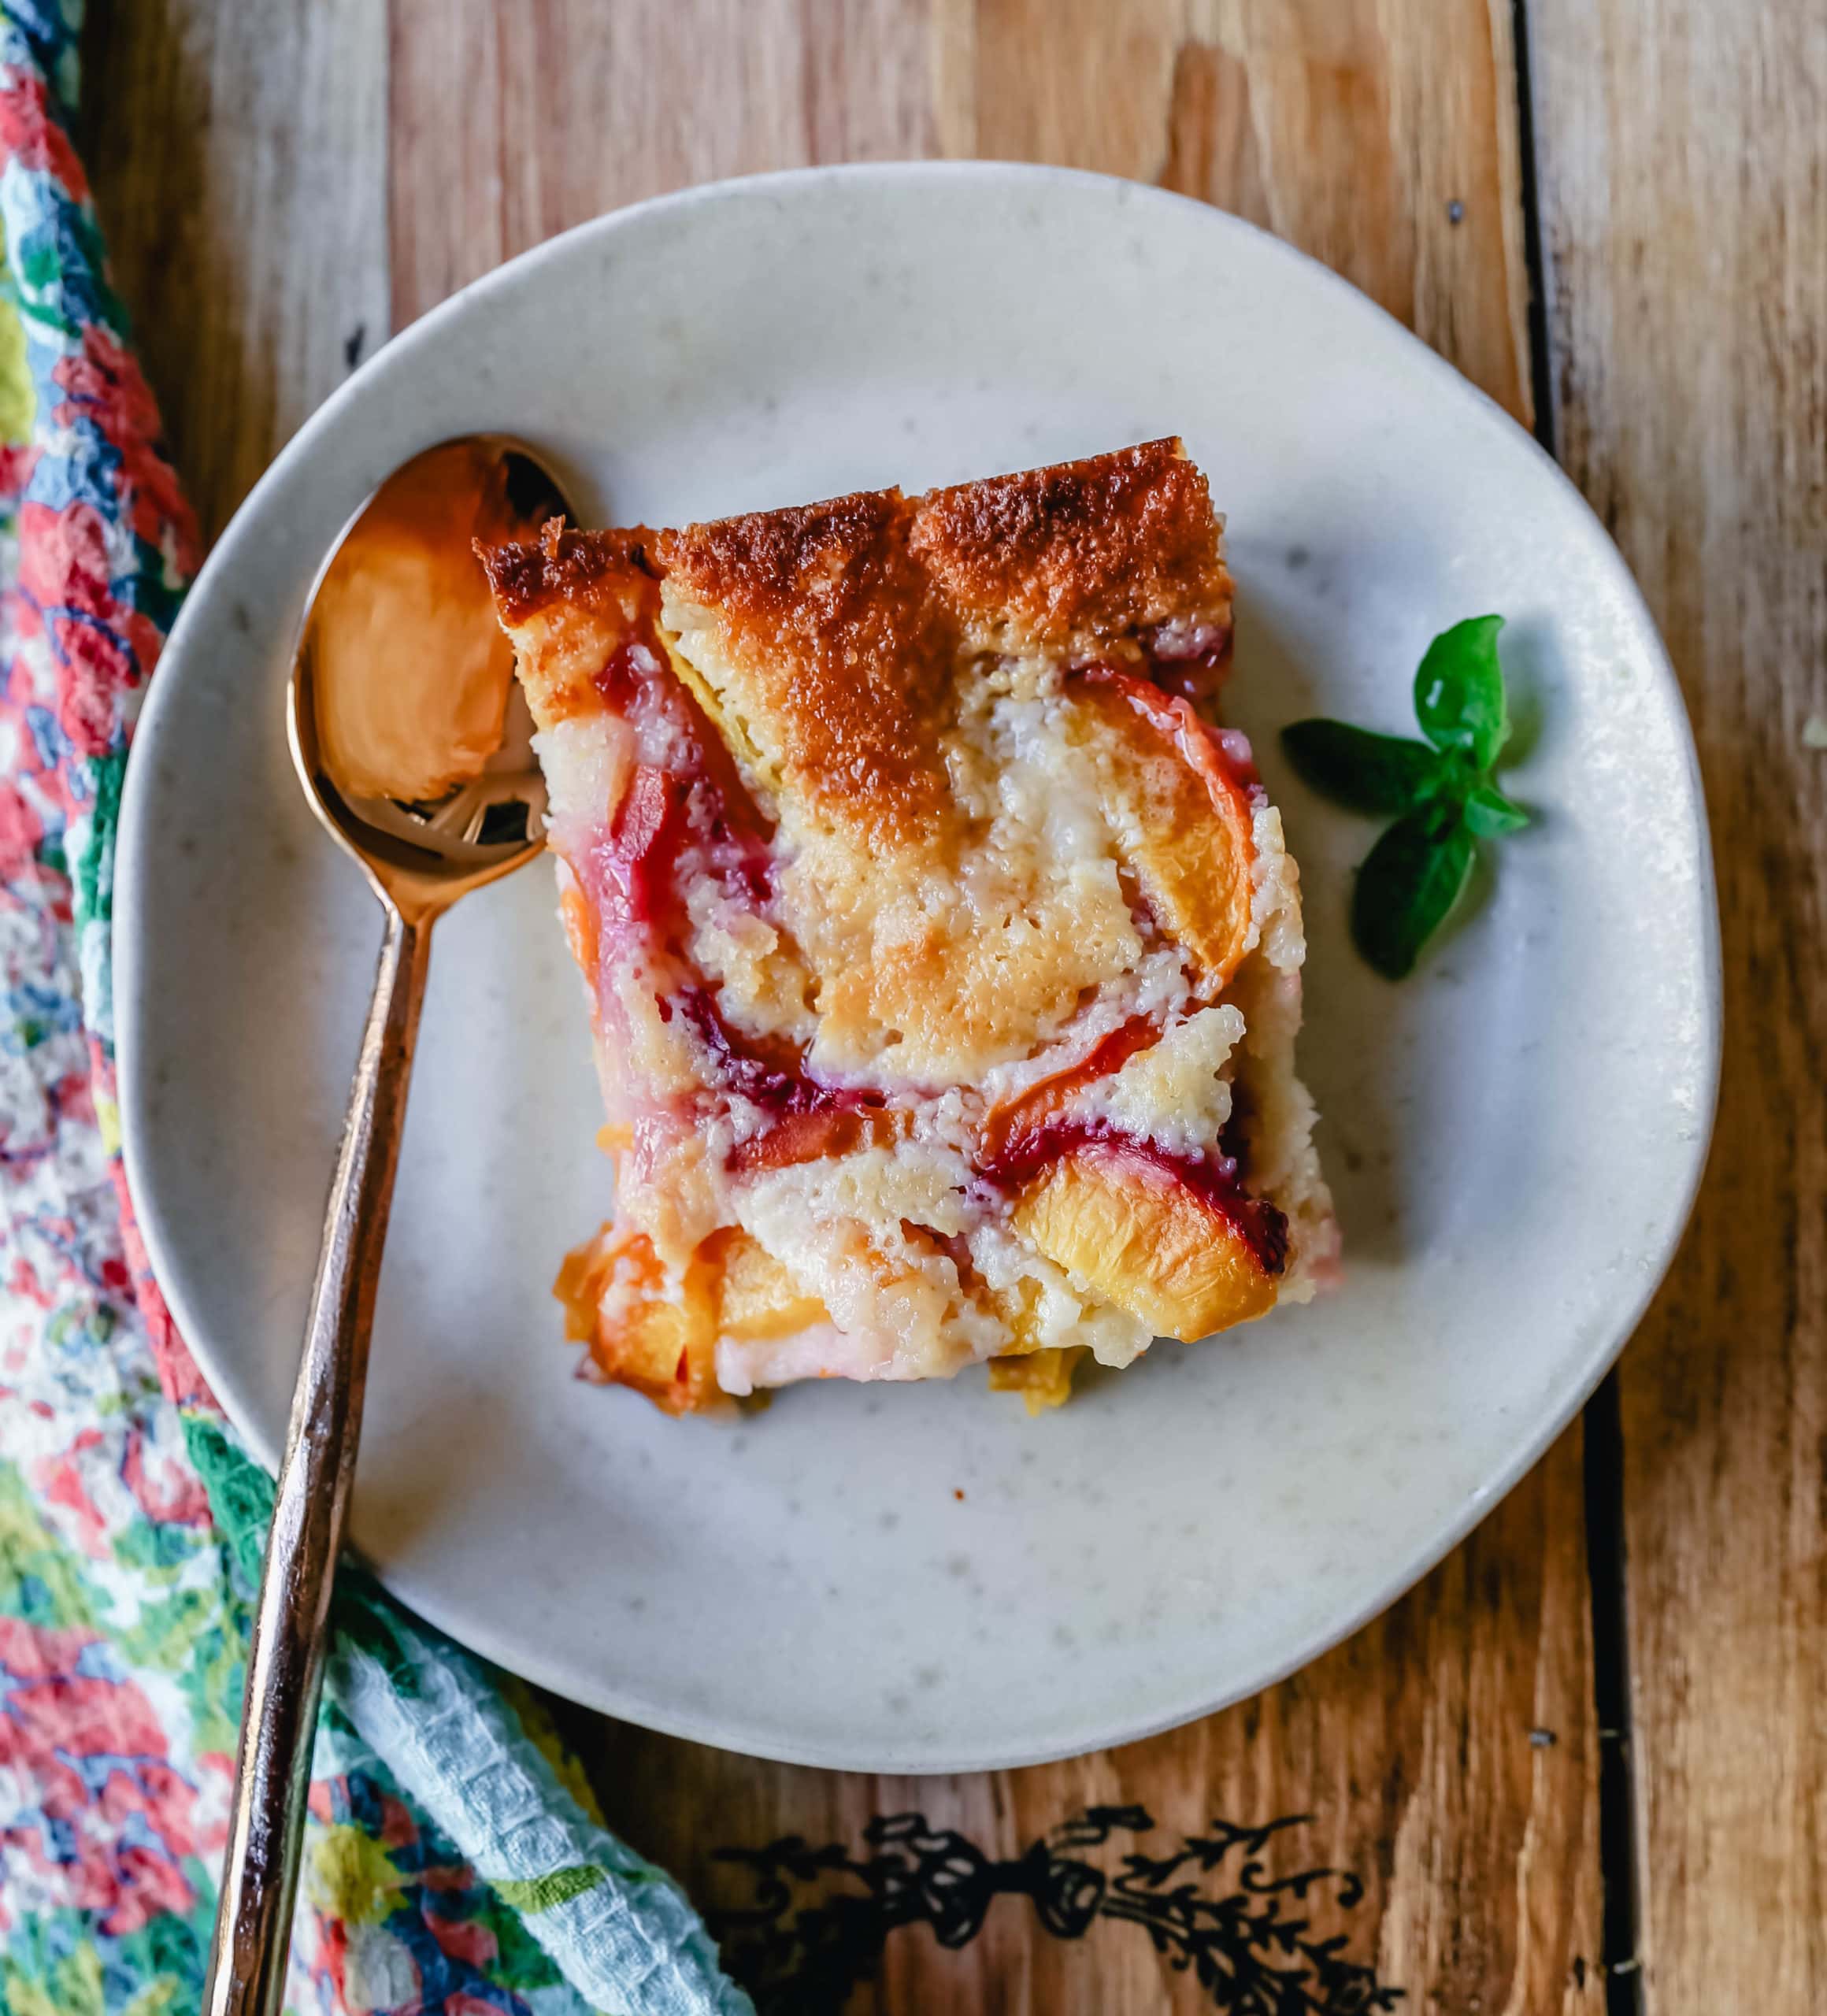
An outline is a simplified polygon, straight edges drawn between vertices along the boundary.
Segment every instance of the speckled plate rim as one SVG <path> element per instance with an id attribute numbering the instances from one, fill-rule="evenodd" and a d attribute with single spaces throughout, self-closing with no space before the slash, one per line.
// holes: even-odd
<path id="1" fill-rule="evenodd" d="M 1432 373 L 1442 398 L 1470 402 L 1551 474 L 1610 557 L 1641 630 L 1641 650 L 1684 754 L 1686 810 L 1694 824 L 1705 939 L 1695 949 L 1703 985 L 1704 1080 L 1692 1088 L 1699 1123 L 1662 1239 L 1632 1288 L 1610 1305 L 1599 1342 L 1562 1379 L 1560 1392 L 1519 1436 L 1508 1458 L 1350 1606 L 1264 1659 L 1239 1669 L 1222 1687 L 1157 1691 L 1147 1712 L 1125 1719 L 1105 1715 L 1066 1741 L 986 1749 L 962 1736 L 950 1747 L 896 1755 L 891 1744 L 859 1751 L 713 1725 L 602 1684 L 398 1574 L 387 1578 L 395 1595 L 436 1627 L 502 1666 L 586 1706 L 663 1733 L 788 1762 L 837 1769 L 934 1773 L 1017 1767 L 1135 1741 L 1218 1710 L 1273 1685 L 1354 1634 L 1421 1580 L 1532 1467 L 1584 1406 L 1641 1320 L 1679 1247 L 1704 1170 L 1719 1087 L 1722 991 L 1716 894 L 1699 769 L 1680 688 L 1646 604 L 1598 518 L 1544 449 L 1488 397 L 1347 282 L 1267 232 L 1188 198 L 1125 184 L 1136 206 L 1170 206 L 1203 213 L 1215 234 L 1243 233 L 1332 295 L 1342 315 L 1373 318 L 1412 352 L 1416 369 Z M 247 1382 L 232 1355 L 217 1348 L 179 1269 L 169 1266 L 169 1228 L 146 1154 L 148 1087 L 137 1048 L 144 950 L 132 923 L 158 862 L 150 795 L 143 784 L 163 732 L 165 699 L 183 675 L 191 617 L 202 587 L 232 576 L 243 539 L 271 494 L 365 394 L 371 372 L 398 370 L 436 348 L 478 305 L 536 280 L 546 263 L 569 256 L 581 240 L 606 243 L 638 220 L 726 201 L 732 191 L 765 191 L 784 201 L 834 180 L 891 187 L 923 180 L 1018 180 L 1040 189 L 1062 183 L 1109 184 L 1113 178 L 1028 165 L 966 161 L 869 164 L 794 170 L 703 185 L 604 215 L 541 244 L 472 283 L 386 343 L 307 420 L 250 494 L 216 545 L 172 635 L 141 718 L 125 786 L 116 879 L 115 988 L 121 1123 L 128 1178 L 153 1267 L 174 1318 L 230 1418 L 258 1457 L 273 1466 L 280 1447 L 253 1411 Z"/>

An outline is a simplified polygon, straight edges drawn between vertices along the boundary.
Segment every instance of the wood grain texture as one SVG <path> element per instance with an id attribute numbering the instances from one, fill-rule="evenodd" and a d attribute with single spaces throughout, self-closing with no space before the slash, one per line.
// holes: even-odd
<path id="1" fill-rule="evenodd" d="M 833 159 L 897 158 L 936 150 L 928 44 L 921 10 L 912 5 L 850 5 L 844 0 L 624 0 L 609 9 L 585 0 L 404 0 L 392 8 L 391 87 L 393 303 L 401 327 L 470 279 L 555 232 L 610 209 L 701 180 Z"/>
<path id="2" fill-rule="evenodd" d="M 394 0 L 391 69 L 393 320 L 400 327 L 500 260 L 603 210 L 699 180 L 819 161 L 944 154 L 1040 160 L 1128 176 L 1218 202 L 1294 241 L 1344 273 L 1525 421 L 1530 416 L 1514 80 L 1507 6 L 1494 0 L 626 0 L 609 10 L 584 0 Z M 688 58 L 689 89 L 662 88 Z"/>
<path id="3" fill-rule="evenodd" d="M 1827 15 L 1818 6 L 1741 9 L 1731 0 L 1690 0 L 1658 8 L 1532 0 L 1541 191 L 1561 458 L 1613 529 L 1657 614 L 1693 716 L 1710 811 L 1723 930 L 1727 1052 L 1714 1147 L 1699 1206 L 1677 1266 L 1621 1368 L 1646 2002 L 1651 2013 L 1743 2009 L 1795 2016 L 1827 2006 Z"/>
<path id="4" fill-rule="evenodd" d="M 161 406 L 177 465 L 207 536 L 213 536 L 295 428 L 387 332 L 385 17 L 383 0 L 110 0 L 92 8 L 85 39 L 79 144 L 91 177 L 117 286 L 132 314 L 141 359 Z"/>
<path id="5" fill-rule="evenodd" d="M 1529 387 L 1510 12 L 1475 0 L 886 0 L 874 6 L 628 0 L 611 11 L 563 0 L 508 8 L 487 0 L 392 0 L 391 206 L 395 320 L 402 324 L 502 258 L 608 208 L 695 180 L 816 161 L 937 153 L 1052 160 L 1154 180 L 1237 209 L 1329 260 L 1526 420 Z M 1190 1729 L 1073 1763 L 968 1778 L 887 1781 L 758 1764 L 567 1712 L 613 1821 L 715 1908 L 747 1895 L 745 1877 L 717 1853 L 792 1834 L 860 1851 L 871 1816 L 914 1809 L 1006 1862 L 1088 1805 L 1138 1803 L 1155 1819 L 1149 1852 L 1220 1816 L 1238 1823 L 1313 1814 L 1265 1851 L 1272 1872 L 1330 1863 L 1362 1879 L 1363 1902 L 1347 1910 L 1322 1885 L 1307 1900 L 1314 1922 L 1423 2010 L 1540 2012 L 1600 2006 L 1594 1740 L 1577 1435 L 1566 1440 L 1473 1540 L 1390 1616 L 1291 1682 Z M 1212 1991 L 1169 1967 L 1136 1925 L 1100 1922 L 1082 1940 L 1049 1936 L 1033 1900 L 1005 1895 L 990 1905 L 980 1935 L 951 1950 L 921 1925 L 888 1940 L 879 1983 L 850 2006 L 899 2013 L 943 2007 L 1107 2015 L 1213 2007 Z"/>

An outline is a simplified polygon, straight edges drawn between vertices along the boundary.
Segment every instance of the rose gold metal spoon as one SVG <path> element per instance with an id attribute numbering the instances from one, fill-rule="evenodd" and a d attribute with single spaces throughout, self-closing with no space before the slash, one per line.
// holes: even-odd
<path id="1" fill-rule="evenodd" d="M 565 504 L 550 474 L 517 443 L 487 435 L 450 442 L 412 459 L 382 485 L 346 528 L 313 587 L 288 691 L 288 739 L 305 791 L 320 821 L 365 872 L 386 914 L 384 939 L 331 1191 L 250 1646 L 235 1791 L 205 2008 L 208 2016 L 275 2016 L 281 2004 L 335 1567 L 344 1535 L 364 1399 L 369 1338 L 434 921 L 465 894 L 517 869 L 542 850 L 544 794 L 526 713 L 471 539 L 530 533 Z"/>

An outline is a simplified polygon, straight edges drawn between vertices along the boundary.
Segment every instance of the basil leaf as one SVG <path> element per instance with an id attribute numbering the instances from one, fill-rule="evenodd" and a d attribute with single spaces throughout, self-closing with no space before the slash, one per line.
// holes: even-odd
<path id="1" fill-rule="evenodd" d="M 1451 911 L 1465 884 L 1474 851 L 1474 840 L 1457 807 L 1436 805 L 1410 813 L 1388 828 L 1358 870 L 1351 909 L 1352 936 L 1360 954 L 1376 970 L 1392 980 L 1411 972 L 1424 943 Z"/>
<path id="2" fill-rule="evenodd" d="M 1529 823 L 1530 814 L 1490 784 L 1479 784 L 1469 793 L 1464 804 L 1466 821 L 1472 832 L 1480 837 L 1495 839 L 1521 830 Z"/>
<path id="3" fill-rule="evenodd" d="M 1417 741 L 1371 732 L 1334 720 L 1316 718 L 1297 722 L 1282 730 L 1282 745 L 1296 773 L 1310 788 L 1351 810 L 1370 814 L 1399 814 L 1413 809 L 1432 795 L 1447 774 L 1447 765 L 1439 752 Z"/>
<path id="4" fill-rule="evenodd" d="M 1497 637 L 1504 621 L 1500 616 L 1489 615 L 1464 620 L 1434 638 L 1417 672 L 1413 696 L 1418 719 L 1429 740 L 1442 750 L 1465 750 L 1480 771 L 1490 769 L 1508 735 L 1503 678 L 1497 650 Z"/>

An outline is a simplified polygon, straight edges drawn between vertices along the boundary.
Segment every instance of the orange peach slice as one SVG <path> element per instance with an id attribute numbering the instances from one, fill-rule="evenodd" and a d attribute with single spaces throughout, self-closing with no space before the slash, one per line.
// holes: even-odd
<path id="1" fill-rule="evenodd" d="M 1080 676 L 1072 684 L 1084 742 L 1099 754 L 1124 817 L 1121 844 L 1145 899 L 1166 932 L 1187 949 L 1214 993 L 1226 985 L 1243 957 L 1251 918 L 1254 847 L 1251 802 L 1210 729 L 1186 701 L 1168 695 L 1136 675 L 1101 667 Z"/>
<path id="2" fill-rule="evenodd" d="M 580 970 L 594 981 L 598 972 L 598 947 L 595 919 L 586 899 L 567 865 L 561 867 L 560 915 L 568 946 Z"/>
<path id="3" fill-rule="evenodd" d="M 1150 1160 L 1116 1143 L 1093 1142 L 1072 1149 L 1021 1195 L 1013 1213 L 1014 1228 L 1041 1253 L 1106 1300 L 1147 1323 L 1155 1333 L 1188 1342 L 1265 1314 L 1277 1301 L 1277 1282 L 1243 1231 L 1214 1199 Z"/>
<path id="4" fill-rule="evenodd" d="M 1040 1288 L 1031 1278 L 1013 1286 L 992 1289 L 966 1266 L 960 1269 L 975 1299 L 995 1312 L 1005 1323 L 1013 1340 L 1004 1352 L 988 1363 L 988 1383 L 991 1392 L 1020 1392 L 1031 1416 L 1060 1406 L 1070 1398 L 1073 1376 L 1077 1362 L 1086 1354 L 1085 1347 L 1047 1346 L 1041 1343 L 1035 1318 Z"/>
<path id="5" fill-rule="evenodd" d="M 567 1338 L 588 1343 L 595 1375 L 606 1382 L 634 1387 L 670 1414 L 699 1410 L 719 1400 L 714 1360 L 718 1337 L 760 1341 L 788 1336 L 829 1319 L 822 1301 L 800 1292 L 780 1264 L 747 1234 L 732 1228 L 713 1234 L 694 1255 L 676 1296 L 666 1290 L 664 1269 L 647 1235 L 610 1225 L 567 1257 L 554 1288 L 565 1310 Z"/>
<path id="6" fill-rule="evenodd" d="M 713 1401 L 719 1393 L 714 1372 L 716 1269 L 695 1258 L 676 1298 L 666 1292 L 664 1269 L 647 1235 L 606 1225 L 595 1237 L 567 1255 L 553 1290 L 565 1308 L 567 1338 L 588 1343 L 595 1372 L 603 1381 L 632 1386 L 670 1414 L 696 1410 Z"/>
<path id="7" fill-rule="evenodd" d="M 733 1147 L 725 1164 L 731 1173 L 738 1175 L 786 1167 L 813 1160 L 843 1155 L 868 1147 L 888 1147 L 907 1132 L 908 1117 L 877 1109 L 825 1109 L 784 1115 L 764 1131 Z"/>
<path id="8" fill-rule="evenodd" d="M 780 1262 L 749 1235 L 732 1228 L 713 1235 L 701 1251 L 717 1270 L 716 1327 L 718 1335 L 745 1341 L 770 1340 L 788 1336 L 830 1319 L 822 1300 L 802 1292 Z"/>

